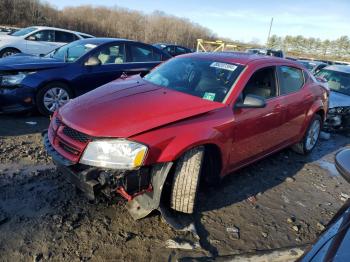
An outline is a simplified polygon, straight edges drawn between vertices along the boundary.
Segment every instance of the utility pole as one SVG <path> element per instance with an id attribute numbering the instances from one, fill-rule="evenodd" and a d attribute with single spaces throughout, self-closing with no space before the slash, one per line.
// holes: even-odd
<path id="1" fill-rule="evenodd" d="M 268 35 L 266 45 L 267 47 L 270 38 L 271 30 L 273 22 L 273 16 L 271 19 Z"/>

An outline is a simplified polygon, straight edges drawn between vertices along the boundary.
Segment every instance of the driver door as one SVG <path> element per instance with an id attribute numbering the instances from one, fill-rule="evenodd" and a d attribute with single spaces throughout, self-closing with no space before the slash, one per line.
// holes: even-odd
<path id="1" fill-rule="evenodd" d="M 41 30 L 32 34 L 26 38 L 26 53 L 35 55 L 46 54 L 57 48 L 57 46 L 55 42 L 55 35 L 53 30 Z"/>
<path id="2" fill-rule="evenodd" d="M 79 94 L 78 95 L 85 93 L 107 83 L 117 79 L 123 74 L 125 68 L 126 58 L 125 45 L 122 41 L 121 43 L 115 43 L 104 46 L 91 55 L 96 58 L 101 62 L 100 65 L 88 66 L 82 64 L 81 73 L 78 78 L 74 80 L 75 86 L 79 86 L 78 90 Z"/>

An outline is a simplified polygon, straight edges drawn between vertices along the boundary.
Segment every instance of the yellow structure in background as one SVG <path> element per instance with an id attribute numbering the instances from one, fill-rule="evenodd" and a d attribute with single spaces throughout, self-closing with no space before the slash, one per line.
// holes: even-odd
<path id="1" fill-rule="evenodd" d="M 233 51 L 237 50 L 239 46 L 233 43 L 227 42 L 220 40 L 213 41 L 209 41 L 201 39 L 197 39 L 197 47 L 196 51 L 199 52 L 216 52 L 229 51 Z"/>

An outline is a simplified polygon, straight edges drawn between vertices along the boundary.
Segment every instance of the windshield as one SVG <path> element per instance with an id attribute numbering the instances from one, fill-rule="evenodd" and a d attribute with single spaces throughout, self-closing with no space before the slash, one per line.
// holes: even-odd
<path id="1" fill-rule="evenodd" d="M 16 36 L 24 36 L 38 29 L 35 27 L 26 27 L 28 28 L 21 29 L 9 34 L 9 35 Z"/>
<path id="2" fill-rule="evenodd" d="M 78 41 L 68 44 L 63 46 L 46 55 L 46 57 L 48 57 L 64 61 L 65 62 L 74 62 L 91 50 L 97 47 L 97 45 L 89 43 Z"/>
<path id="3" fill-rule="evenodd" d="M 156 68 L 144 77 L 145 80 L 154 84 L 168 88 L 205 99 L 218 102 L 223 102 L 233 85 L 243 68 L 243 66 L 234 64 L 221 62 L 213 60 L 193 58 L 174 58 Z"/>
<path id="4" fill-rule="evenodd" d="M 316 76 L 321 78 L 327 81 L 329 86 L 330 90 L 334 91 L 348 95 L 350 95 L 350 74 L 342 72 L 324 69 L 323 69 L 317 73 Z"/>

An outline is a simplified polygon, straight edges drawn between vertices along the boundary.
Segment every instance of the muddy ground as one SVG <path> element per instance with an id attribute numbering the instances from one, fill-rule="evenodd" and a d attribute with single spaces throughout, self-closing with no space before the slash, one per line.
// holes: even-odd
<path id="1" fill-rule="evenodd" d="M 124 207 L 125 202 L 110 203 L 103 201 L 92 203 L 62 178 L 46 154 L 42 145 L 40 133 L 47 128 L 48 119 L 37 116 L 0 116 L 0 261 L 176 261 L 200 260 L 206 261 L 218 256 L 225 258 L 230 255 L 295 246 L 302 246 L 312 243 L 323 228 L 350 194 L 350 187 L 338 174 L 332 164 L 334 155 L 342 147 L 350 146 L 350 138 L 343 135 L 332 135 L 329 140 L 322 140 L 314 152 L 306 157 L 298 155 L 287 149 L 240 171 L 226 178 L 217 189 L 211 189 L 200 194 L 200 211 L 191 217 L 175 217 L 176 221 L 194 224 L 197 234 L 172 229 L 156 211 L 141 221 L 133 221 Z M 173 245 L 177 246 L 181 244 L 190 250 L 167 248 L 174 239 Z"/>

